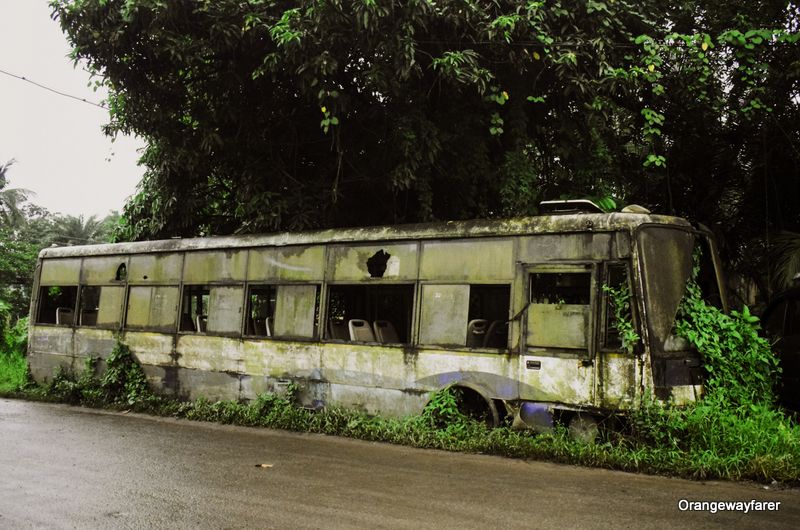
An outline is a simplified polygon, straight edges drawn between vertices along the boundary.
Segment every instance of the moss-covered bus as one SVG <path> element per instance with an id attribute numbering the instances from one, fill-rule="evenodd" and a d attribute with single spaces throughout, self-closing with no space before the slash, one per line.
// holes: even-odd
<path id="1" fill-rule="evenodd" d="M 710 234 L 679 218 L 643 213 L 568 213 L 525 218 L 331 230 L 309 232 L 182 239 L 44 249 L 39 256 L 32 299 L 29 356 L 33 377 L 46 382 L 58 367 L 79 372 L 86 357 L 106 358 L 118 339 L 130 346 L 155 390 L 181 398 L 248 399 L 296 384 L 302 404 L 316 408 L 335 405 L 396 417 L 420 412 L 433 393 L 452 384 L 461 388 L 465 406 L 495 423 L 512 417 L 516 424 L 545 430 L 557 418 L 577 429 L 591 427 L 599 417 L 633 408 L 646 395 L 683 404 L 696 399 L 702 390 L 700 358 L 673 333 L 673 322 L 691 271 L 694 247 L 703 244 L 708 265 L 702 274 L 710 296 L 724 306 L 720 269 Z M 640 339 L 631 347 L 624 347 L 606 286 L 629 288 L 631 308 L 627 315 Z"/>

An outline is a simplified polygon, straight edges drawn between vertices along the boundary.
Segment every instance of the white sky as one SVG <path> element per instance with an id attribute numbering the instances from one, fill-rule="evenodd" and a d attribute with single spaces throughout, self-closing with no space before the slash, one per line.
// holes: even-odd
<path id="1" fill-rule="evenodd" d="M 0 73 L 0 163 L 15 159 L 16 163 L 7 172 L 12 187 L 29 189 L 37 194 L 29 200 L 52 211 L 66 214 L 104 217 L 112 210 L 121 210 L 127 197 L 132 194 L 145 169 L 137 166 L 138 152 L 144 143 L 141 139 L 119 136 L 114 142 L 102 133 L 101 126 L 108 122 L 108 112 L 104 109 L 52 93 L 26 82 Z M 80 67 L 76 68 L 68 57 L 70 48 L 57 22 L 51 19 L 47 0 L 0 0 L 0 70 L 24 77 L 62 92 L 99 103 L 107 95 L 89 88 L 90 75 Z"/>

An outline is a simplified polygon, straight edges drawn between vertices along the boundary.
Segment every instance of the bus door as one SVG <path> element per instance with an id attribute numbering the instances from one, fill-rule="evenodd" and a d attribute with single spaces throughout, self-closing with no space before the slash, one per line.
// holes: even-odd
<path id="1" fill-rule="evenodd" d="M 527 304 L 522 320 L 522 328 L 520 363 L 520 398 L 524 400 L 553 402 L 571 405 L 593 405 L 595 393 L 596 354 L 594 336 L 595 318 L 594 314 L 596 286 L 596 268 L 594 264 L 527 265 L 523 269 L 527 286 Z"/>

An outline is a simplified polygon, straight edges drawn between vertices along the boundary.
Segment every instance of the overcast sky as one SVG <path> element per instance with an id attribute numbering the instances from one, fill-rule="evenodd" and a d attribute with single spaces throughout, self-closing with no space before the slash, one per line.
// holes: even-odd
<path id="1" fill-rule="evenodd" d="M 104 109 L 49 92 L 0 72 L 0 163 L 17 160 L 7 173 L 13 187 L 30 189 L 37 194 L 30 201 L 55 212 L 73 215 L 106 215 L 112 210 L 121 210 L 126 198 L 133 193 L 144 170 L 136 164 L 143 141 L 135 138 L 119 137 L 113 142 L 101 132 L 101 126 L 108 122 L 108 112 Z M 68 56 L 70 48 L 57 22 L 51 19 L 47 0 L 0 0 L 0 70 L 24 77 L 62 92 L 96 102 L 102 101 L 106 95 L 89 88 L 90 75 L 81 68 L 75 68 Z"/>

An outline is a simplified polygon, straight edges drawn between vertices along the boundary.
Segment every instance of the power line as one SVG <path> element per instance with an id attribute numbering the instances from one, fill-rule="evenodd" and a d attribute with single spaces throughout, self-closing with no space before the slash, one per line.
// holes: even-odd
<path id="1" fill-rule="evenodd" d="M 87 100 L 87 99 L 78 97 L 52 88 L 34 81 L 24 76 L 19 76 L 1 69 L 0 68 L 0 73 L 26 82 L 40 88 L 64 97 L 66 97 L 88 104 L 104 109 L 109 109 L 105 105 Z"/>

